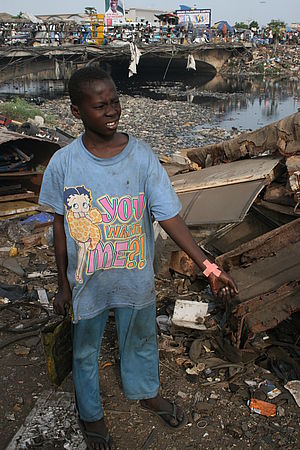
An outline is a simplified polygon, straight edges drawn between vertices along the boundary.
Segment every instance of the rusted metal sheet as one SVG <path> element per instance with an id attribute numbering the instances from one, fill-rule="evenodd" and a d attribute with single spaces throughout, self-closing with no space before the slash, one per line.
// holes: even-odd
<path id="1" fill-rule="evenodd" d="M 216 261 L 221 267 L 232 275 L 239 287 L 239 295 L 228 303 L 228 321 L 232 331 L 232 342 L 239 347 L 246 347 L 256 333 L 267 330 L 276 326 L 282 321 L 286 319 L 293 313 L 300 310 L 300 218 L 249 242 L 230 252 L 219 257 Z"/>

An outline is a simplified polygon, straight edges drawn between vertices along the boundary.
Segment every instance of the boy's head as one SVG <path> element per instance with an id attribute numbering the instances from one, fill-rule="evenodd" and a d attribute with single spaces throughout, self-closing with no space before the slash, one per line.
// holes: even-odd
<path id="1" fill-rule="evenodd" d="M 84 98 L 87 89 L 91 84 L 97 80 L 110 80 L 113 84 L 113 81 L 109 74 L 103 70 L 97 67 L 88 66 L 78 70 L 72 74 L 69 81 L 68 86 L 69 95 L 71 100 L 72 105 L 80 106 L 80 105 Z"/>
<path id="2" fill-rule="evenodd" d="M 95 67 L 86 67 L 75 72 L 71 77 L 69 83 L 69 93 L 71 101 L 71 110 L 74 116 L 82 121 L 84 125 L 86 133 L 101 136 L 107 138 L 113 137 L 117 130 L 118 125 L 121 113 L 121 108 L 116 87 L 112 79 L 107 73 L 100 69 Z"/>

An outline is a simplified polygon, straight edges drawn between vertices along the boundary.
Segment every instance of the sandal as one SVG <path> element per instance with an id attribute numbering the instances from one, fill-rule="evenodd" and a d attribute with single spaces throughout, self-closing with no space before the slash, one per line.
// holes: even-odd
<path id="1" fill-rule="evenodd" d="M 163 410 L 159 411 L 161 410 L 156 411 L 152 409 L 145 406 L 141 406 L 141 408 L 148 411 L 154 415 L 158 416 L 163 422 L 167 426 L 174 431 L 176 431 L 182 428 L 186 425 L 187 421 L 185 416 L 183 413 L 183 417 L 180 422 L 179 421 L 177 415 L 177 406 L 174 402 L 170 402 L 172 405 L 172 412 Z M 176 425 L 171 425 L 168 419 L 163 416 L 168 416 L 173 418 L 177 421 L 180 423 Z"/>
<path id="2" fill-rule="evenodd" d="M 109 432 L 108 431 L 106 435 L 102 435 L 101 433 L 87 431 L 84 422 L 80 419 L 78 417 L 78 423 L 81 431 L 83 435 L 85 441 L 87 445 L 87 450 L 93 449 L 92 444 L 94 443 L 98 443 L 106 445 L 109 445 L 110 448 L 113 448 Z"/>

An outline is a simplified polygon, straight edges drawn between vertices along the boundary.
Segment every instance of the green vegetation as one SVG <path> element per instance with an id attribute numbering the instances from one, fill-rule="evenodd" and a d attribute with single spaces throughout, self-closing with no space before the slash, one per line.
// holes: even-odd
<path id="1" fill-rule="evenodd" d="M 274 31 L 275 31 L 279 32 L 281 29 L 285 29 L 286 25 L 285 22 L 278 20 L 274 20 L 274 19 L 270 22 L 268 23 L 268 27 L 272 29 L 274 33 Z"/>
<path id="2" fill-rule="evenodd" d="M 259 27 L 259 25 L 257 21 L 253 20 L 249 25 L 249 29 L 258 29 Z"/>
<path id="3" fill-rule="evenodd" d="M 55 120 L 54 116 L 50 115 L 43 114 L 39 108 L 29 103 L 25 99 L 16 97 L 13 100 L 1 103 L 0 104 L 0 114 L 1 114 L 13 120 L 22 122 L 26 121 L 30 118 L 34 119 L 35 115 L 42 116 L 44 119 L 46 124 L 52 125 Z"/>
<path id="4" fill-rule="evenodd" d="M 243 22 L 236 22 L 234 26 L 234 28 L 239 29 L 247 29 L 249 28 L 248 24 L 247 24 Z"/>
<path id="5" fill-rule="evenodd" d="M 258 73 L 264 73 L 265 71 L 264 63 L 262 63 L 264 62 L 260 63 L 257 65 L 257 69 Z"/>
<path id="6" fill-rule="evenodd" d="M 17 19 L 22 18 L 23 12 L 21 11 L 16 15 L 11 17 L 15 18 L 19 18 Z"/>

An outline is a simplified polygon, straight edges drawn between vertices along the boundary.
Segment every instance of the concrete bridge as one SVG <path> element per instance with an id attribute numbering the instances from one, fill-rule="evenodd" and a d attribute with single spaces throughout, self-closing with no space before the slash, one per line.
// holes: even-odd
<path id="1" fill-rule="evenodd" d="M 79 66 L 88 62 L 98 62 L 110 71 L 113 76 L 128 76 L 128 67 L 130 59 L 130 46 L 119 41 L 114 45 L 103 46 L 85 45 L 51 46 L 29 47 L 0 47 L 0 81 L 5 81 L 8 77 L 24 75 L 32 70 L 34 63 L 39 63 L 42 67 L 45 62 L 56 61 L 58 65 L 65 64 L 71 61 Z M 138 45 L 142 54 L 138 68 L 138 77 L 157 68 L 166 77 L 169 72 L 174 71 L 179 73 L 186 68 L 188 55 L 192 55 L 195 59 L 197 71 L 215 73 L 219 72 L 225 62 L 234 54 L 242 53 L 251 48 L 251 44 L 243 43 L 211 43 L 207 44 L 173 45 L 158 44 L 154 45 Z"/>

